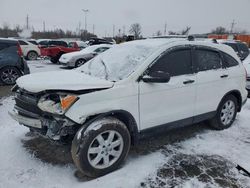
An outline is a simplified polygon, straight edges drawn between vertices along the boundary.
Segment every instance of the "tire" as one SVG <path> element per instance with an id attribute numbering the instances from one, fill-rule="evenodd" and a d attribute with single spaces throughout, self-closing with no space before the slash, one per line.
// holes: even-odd
<path id="1" fill-rule="evenodd" d="M 119 120 L 115 118 L 111 117 L 108 117 L 92 122 L 85 131 L 83 130 L 85 126 L 79 129 L 72 142 L 71 152 L 73 160 L 78 169 L 84 174 L 90 177 L 99 177 L 118 169 L 127 156 L 131 145 L 131 140 L 129 132 L 125 124 Z M 111 138 L 114 134 L 113 139 Z M 110 138 L 110 142 L 108 141 Z"/>
<path id="2" fill-rule="evenodd" d="M 233 123 L 235 119 L 237 114 L 238 104 L 236 97 L 232 95 L 228 95 L 222 100 L 217 110 L 216 116 L 213 119 L 209 120 L 209 123 L 211 127 L 217 130 L 221 130 L 229 128 Z"/>
<path id="3" fill-rule="evenodd" d="M 29 51 L 31 52 L 28 52 L 27 57 L 28 60 L 36 60 L 38 56 L 37 52 L 33 51 Z"/>
<path id="4" fill-rule="evenodd" d="M 75 64 L 75 68 L 79 67 L 86 63 L 86 60 L 84 59 L 78 59 Z"/>
<path id="5" fill-rule="evenodd" d="M 7 66 L 9 67 L 5 67 L 0 70 L 0 79 L 2 83 L 7 85 L 11 85 L 15 84 L 16 80 L 21 76 L 22 76 L 21 72 L 15 67 L 13 67 Z"/>

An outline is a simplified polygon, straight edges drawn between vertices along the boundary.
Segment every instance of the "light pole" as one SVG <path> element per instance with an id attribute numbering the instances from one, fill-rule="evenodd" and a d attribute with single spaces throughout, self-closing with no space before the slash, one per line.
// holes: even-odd
<path id="1" fill-rule="evenodd" d="M 87 13 L 90 11 L 87 9 L 82 9 L 82 10 L 85 14 L 85 30 L 87 33 Z"/>

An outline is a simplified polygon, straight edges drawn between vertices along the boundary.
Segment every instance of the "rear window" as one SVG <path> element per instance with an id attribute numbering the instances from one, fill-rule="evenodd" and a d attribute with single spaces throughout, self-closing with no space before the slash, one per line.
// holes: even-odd
<path id="1" fill-rule="evenodd" d="M 247 46 L 248 45 L 246 45 L 242 43 L 238 43 L 239 47 L 239 50 L 245 52 L 249 52 L 249 50 Z"/>
<path id="2" fill-rule="evenodd" d="M 35 41 L 28 41 L 31 43 L 35 45 L 37 45 L 39 44 Z"/>
<path id="3" fill-rule="evenodd" d="M 67 43 L 63 41 L 50 41 L 50 45 L 61 46 L 68 47 Z"/>
<path id="4" fill-rule="evenodd" d="M 27 45 L 29 44 L 21 40 L 18 40 L 19 44 L 22 45 Z"/>
<path id="5" fill-rule="evenodd" d="M 237 44 L 235 43 L 223 43 L 225 44 L 231 47 L 232 47 L 235 52 L 238 52 Z"/>
<path id="6" fill-rule="evenodd" d="M 198 67 L 198 71 L 203 71 L 215 69 L 218 69 L 222 67 L 222 63 L 221 61 L 220 54 L 218 52 L 210 50 L 202 49 L 197 49 L 195 54 L 195 59 Z"/>
<path id="7" fill-rule="evenodd" d="M 234 59 L 234 58 L 229 55 L 225 53 L 223 53 L 223 55 L 224 61 L 227 67 L 231 67 L 239 65 L 238 61 Z"/>

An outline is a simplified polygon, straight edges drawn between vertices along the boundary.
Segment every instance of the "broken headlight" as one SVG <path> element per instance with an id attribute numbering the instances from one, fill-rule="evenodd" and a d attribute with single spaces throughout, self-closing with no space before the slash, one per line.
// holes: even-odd
<path id="1" fill-rule="evenodd" d="M 43 111 L 55 114 L 64 114 L 78 99 L 78 97 L 74 95 L 68 94 L 49 94 L 41 97 L 38 103 L 38 107 Z"/>

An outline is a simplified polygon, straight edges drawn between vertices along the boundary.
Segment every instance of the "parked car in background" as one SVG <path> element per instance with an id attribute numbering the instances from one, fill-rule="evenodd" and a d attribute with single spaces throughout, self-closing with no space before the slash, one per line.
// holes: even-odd
<path id="1" fill-rule="evenodd" d="M 250 56 L 249 54 L 243 62 L 243 64 L 246 70 L 247 74 L 247 79 L 246 88 L 248 91 L 248 97 L 250 97 Z"/>
<path id="2" fill-rule="evenodd" d="M 113 44 L 113 42 L 110 42 L 104 39 L 100 38 L 91 38 L 88 42 L 87 44 L 90 46 L 92 45 L 105 44 Z"/>
<path id="3" fill-rule="evenodd" d="M 71 41 L 73 42 L 69 42 L 68 46 L 72 48 L 79 48 L 81 50 L 89 46 L 84 42 L 82 41 Z"/>
<path id="4" fill-rule="evenodd" d="M 40 48 L 36 45 L 35 45 L 32 43 L 24 39 L 18 39 L 18 41 L 21 47 L 23 54 L 24 57 L 28 60 L 36 60 L 41 54 Z"/>
<path id="5" fill-rule="evenodd" d="M 17 40 L 13 39 L 8 39 L 0 38 L 0 83 L 3 84 L 10 85 L 15 84 L 16 79 L 25 74 L 29 74 L 29 69 L 26 62 L 22 56 L 22 50 Z"/>
<path id="6" fill-rule="evenodd" d="M 227 45 L 233 48 L 233 49 L 237 54 L 240 58 L 242 60 L 244 60 L 249 54 L 249 50 L 248 46 L 244 43 L 240 41 L 232 40 L 228 40 L 220 39 L 222 40 L 217 40 L 218 43 L 226 44 Z"/>
<path id="7" fill-rule="evenodd" d="M 41 56 L 45 57 L 49 57 L 52 63 L 57 63 L 61 56 L 62 55 L 66 53 L 77 51 L 81 50 L 80 49 L 78 46 L 70 47 L 65 41 L 59 40 L 39 40 L 38 43 L 41 50 Z"/>
<path id="8" fill-rule="evenodd" d="M 38 39 L 38 44 L 40 48 L 44 48 L 54 46 L 59 46 L 68 47 L 68 46 L 67 42 L 66 42 L 62 40 L 58 40 L 44 39 L 40 39 L 39 41 Z"/>
<path id="9" fill-rule="evenodd" d="M 11 116 L 21 124 L 53 140 L 59 140 L 66 137 L 74 137 L 71 148 L 71 152 L 73 160 L 80 171 L 90 177 L 102 176 L 119 168 L 128 154 L 131 144 L 137 144 L 139 139 L 161 133 L 165 130 L 180 126 L 185 126 L 207 120 L 213 129 L 222 130 L 228 128 L 233 124 L 237 114 L 245 103 L 247 98 L 246 83 L 246 75 L 243 65 L 234 51 L 229 46 L 205 42 L 190 41 L 183 39 L 149 39 L 124 43 L 116 46 L 99 55 L 77 69 L 43 73 L 39 73 L 22 77 L 17 82 L 15 99 L 16 103 L 14 111 L 10 112 Z"/>
<path id="10" fill-rule="evenodd" d="M 34 39 L 28 39 L 27 41 L 33 44 L 38 46 L 38 42 Z"/>
<path id="11" fill-rule="evenodd" d="M 97 55 L 107 50 L 112 47 L 112 45 L 106 44 L 99 44 L 101 45 L 96 45 L 90 46 L 80 51 L 68 53 L 61 56 L 61 57 L 59 60 L 60 64 L 61 64 L 68 67 L 78 67 L 84 64 L 91 59 Z"/>

